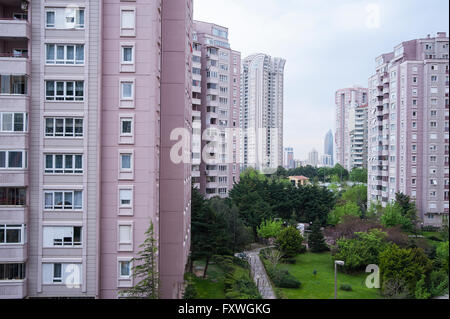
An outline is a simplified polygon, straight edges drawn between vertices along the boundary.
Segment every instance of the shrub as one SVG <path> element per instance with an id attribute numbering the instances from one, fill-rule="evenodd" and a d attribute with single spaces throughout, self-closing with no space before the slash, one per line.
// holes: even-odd
<path id="1" fill-rule="evenodd" d="M 416 283 L 415 296 L 416 299 L 428 299 L 431 297 L 431 293 L 428 290 L 425 283 L 425 275 L 422 275 L 420 280 Z"/>
<path id="2" fill-rule="evenodd" d="M 281 251 L 286 257 L 293 257 L 301 252 L 302 252 L 302 247 L 303 238 L 300 233 L 296 228 L 289 226 L 291 227 L 287 227 L 280 232 L 276 240 L 277 249 Z"/>
<path id="3" fill-rule="evenodd" d="M 236 291 L 230 291 L 225 294 L 225 298 L 228 299 L 240 299 L 240 293 Z"/>
<path id="4" fill-rule="evenodd" d="M 280 288 L 298 288 L 301 286 L 301 282 L 295 277 L 286 270 L 281 270 L 275 269 L 275 271 L 273 271 L 273 277 L 272 279 L 275 285 Z"/>
<path id="5" fill-rule="evenodd" d="M 438 270 L 440 271 L 435 271 L 431 272 L 430 277 L 431 286 L 430 291 L 433 297 L 436 296 L 441 296 L 445 294 L 448 294 L 449 290 L 449 278 L 448 274 L 444 271 L 442 270 Z"/>
<path id="6" fill-rule="evenodd" d="M 283 222 L 280 220 L 266 220 L 261 223 L 261 224 L 257 229 L 257 233 L 260 238 L 266 238 L 264 239 L 272 238 L 276 238 L 281 231 L 282 229 Z"/>
<path id="7" fill-rule="evenodd" d="M 342 284 L 340 287 L 341 290 L 346 291 L 352 291 L 352 289 L 351 285 L 347 284 Z"/>
<path id="8" fill-rule="evenodd" d="M 190 282 L 189 282 L 183 294 L 183 299 L 187 299 L 192 300 L 190 299 L 195 299 L 199 296 L 198 295 L 197 291 L 194 285 Z"/>
<path id="9" fill-rule="evenodd" d="M 444 242 L 440 243 L 436 250 L 436 255 L 437 259 L 441 266 L 444 271 L 448 274 L 449 270 L 449 241 Z"/>

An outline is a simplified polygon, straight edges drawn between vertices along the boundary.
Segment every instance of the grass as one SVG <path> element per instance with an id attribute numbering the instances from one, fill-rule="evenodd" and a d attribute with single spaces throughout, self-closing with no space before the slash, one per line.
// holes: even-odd
<path id="1" fill-rule="evenodd" d="M 204 280 L 202 277 L 198 277 L 192 274 L 188 275 L 194 284 L 198 294 L 198 299 L 225 299 L 224 281 L 225 273 L 220 267 L 213 263 L 208 264 L 207 276 Z M 236 280 L 246 274 L 248 275 L 248 270 L 241 267 L 237 265 L 233 264 L 234 270 L 234 274 L 233 276 Z M 205 261 L 194 261 L 194 267 L 200 267 L 204 268 L 205 265 Z"/>
<path id="2" fill-rule="evenodd" d="M 293 275 L 300 280 L 302 284 L 300 288 L 296 289 L 292 289 L 282 288 L 280 289 L 284 297 L 288 299 L 330 299 L 334 298 L 334 267 L 331 255 L 328 251 L 328 253 L 307 253 L 296 256 L 296 264 L 279 264 L 280 269 L 287 269 Z M 338 271 L 338 299 L 379 299 L 381 296 L 378 289 L 370 289 L 365 286 L 365 281 L 368 274 L 364 273 L 354 274 L 347 274 Z M 344 291 L 339 289 L 342 284 L 351 285 L 353 291 Z M 317 276 L 313 275 L 313 270 L 317 270 Z"/>

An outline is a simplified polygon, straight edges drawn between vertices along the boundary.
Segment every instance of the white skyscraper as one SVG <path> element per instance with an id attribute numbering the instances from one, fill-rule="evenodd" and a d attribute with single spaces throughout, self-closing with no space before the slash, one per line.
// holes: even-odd
<path id="1" fill-rule="evenodd" d="M 281 58 L 273 58 L 265 54 L 256 54 L 248 57 L 243 60 L 241 79 L 241 107 L 240 126 L 242 130 L 241 139 L 241 161 L 244 169 L 248 167 L 253 167 L 260 170 L 273 170 L 283 165 L 283 102 L 284 72 L 285 60 Z"/>

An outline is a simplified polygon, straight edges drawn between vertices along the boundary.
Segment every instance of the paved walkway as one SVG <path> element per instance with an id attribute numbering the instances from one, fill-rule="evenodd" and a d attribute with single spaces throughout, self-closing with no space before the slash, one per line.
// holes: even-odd
<path id="1" fill-rule="evenodd" d="M 271 283 L 266 273 L 264 266 L 261 261 L 259 257 L 260 248 L 254 250 L 245 252 L 247 254 L 249 263 L 251 268 L 251 273 L 261 295 L 263 299 L 276 299 L 276 296 L 271 285 Z"/>

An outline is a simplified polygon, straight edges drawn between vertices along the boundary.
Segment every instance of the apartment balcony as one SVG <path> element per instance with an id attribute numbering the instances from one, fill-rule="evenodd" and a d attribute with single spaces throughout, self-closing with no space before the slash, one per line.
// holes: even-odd
<path id="1" fill-rule="evenodd" d="M 206 176 L 212 176 L 210 177 L 218 176 L 218 170 L 206 170 L 205 173 Z"/>
<path id="2" fill-rule="evenodd" d="M 200 177 L 201 173 L 200 175 L 200 171 L 192 171 L 191 174 L 192 177 Z"/>
<path id="3" fill-rule="evenodd" d="M 199 74 L 193 73 L 192 75 L 192 79 L 197 81 L 201 81 L 202 80 L 202 76 Z"/>
<path id="4" fill-rule="evenodd" d="M 206 184 L 206 188 L 214 189 L 218 189 L 216 188 L 220 185 L 216 182 L 207 182 Z"/>
<path id="5" fill-rule="evenodd" d="M 29 22 L 25 20 L 16 19 L 8 17 L 4 17 L 0 14 L 0 38 L 25 38 L 30 39 L 31 34 L 31 30 Z"/>
<path id="6" fill-rule="evenodd" d="M 3 187 L 9 186 L 14 187 L 19 187 L 28 186 L 29 182 L 29 179 L 28 170 L 20 169 L 16 169 L 18 170 L 14 170 L 0 171 L 0 186 Z"/>
<path id="7" fill-rule="evenodd" d="M 23 262 L 27 260 L 27 253 L 28 249 L 27 248 L 27 244 L 2 244 L 0 247 L 0 261 L 5 262 Z"/>
<path id="8" fill-rule="evenodd" d="M 30 75 L 30 61 L 26 54 L 19 54 L 11 52 L 1 52 L 4 50 L 0 50 L 0 74 L 17 74 Z M 1 40 L 0 43 L 1 45 Z"/>
<path id="9" fill-rule="evenodd" d="M 207 106 L 218 107 L 219 105 L 219 104 L 218 100 L 211 100 L 207 102 Z"/>
<path id="10" fill-rule="evenodd" d="M 201 86 L 192 86 L 192 92 L 199 93 L 201 93 L 202 89 L 201 91 Z"/>
<path id="11" fill-rule="evenodd" d="M 1 280 L 0 283 L 0 295 L 2 299 L 22 299 L 26 297 L 27 295 L 27 281 L 28 280 L 25 279 L 21 280 Z"/>
<path id="12" fill-rule="evenodd" d="M 192 98 L 192 104 L 199 105 L 201 105 L 201 99 Z"/>
<path id="13" fill-rule="evenodd" d="M 28 218 L 28 207 L 24 206 L 0 206 L 0 220 L 3 221 L 8 221 L 8 223 L 15 224 L 27 224 Z"/>

